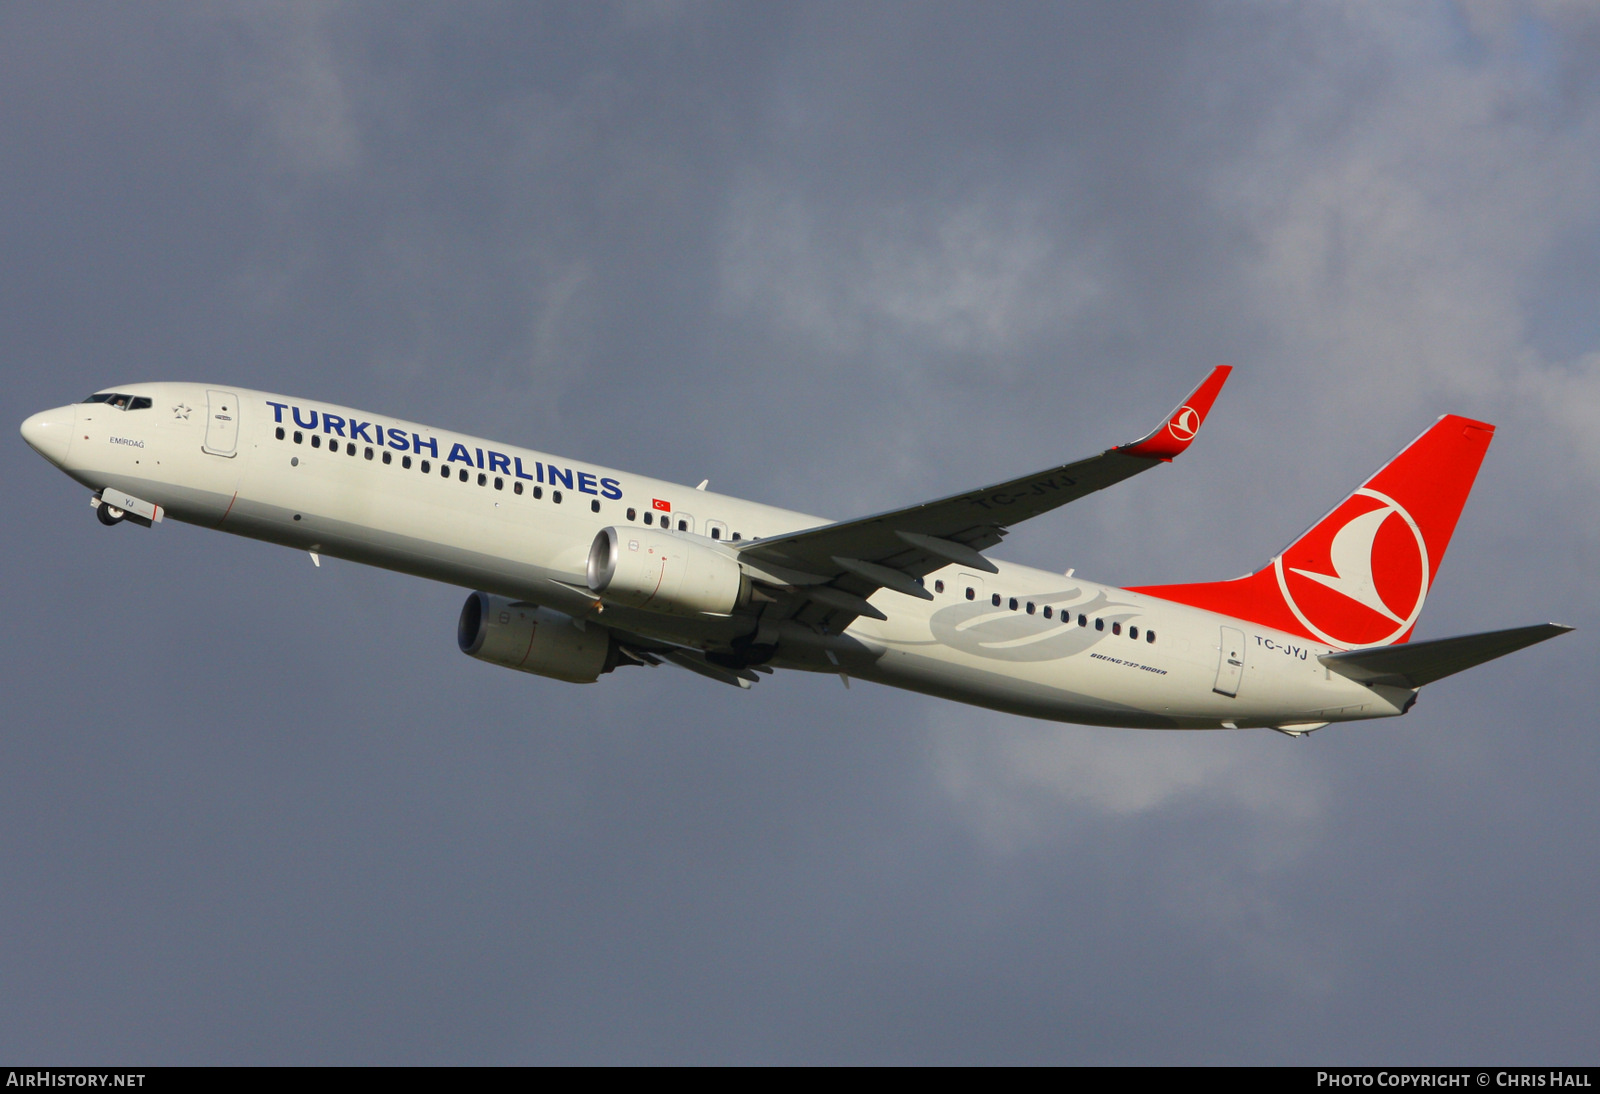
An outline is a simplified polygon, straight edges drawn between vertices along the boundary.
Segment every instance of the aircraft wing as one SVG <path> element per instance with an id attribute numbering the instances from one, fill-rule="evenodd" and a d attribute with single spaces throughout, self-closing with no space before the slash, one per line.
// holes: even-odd
<path id="1" fill-rule="evenodd" d="M 1546 623 L 1496 631 L 1381 647 L 1350 650 L 1320 656 L 1319 660 L 1332 671 L 1364 684 L 1382 684 L 1416 688 L 1570 631 L 1572 627 L 1551 623 Z"/>
<path id="2" fill-rule="evenodd" d="M 740 563 L 753 579 L 792 590 L 809 602 L 796 612 L 804 620 L 842 626 L 857 615 L 885 617 L 865 599 L 882 587 L 927 600 L 932 596 L 920 585 L 921 576 L 952 563 L 987 572 L 997 571 L 980 552 L 999 543 L 1010 527 L 1171 460 L 1188 448 L 1232 369 L 1219 365 L 1153 432 L 1139 440 L 1072 463 L 915 506 L 751 541 L 738 547 Z"/>

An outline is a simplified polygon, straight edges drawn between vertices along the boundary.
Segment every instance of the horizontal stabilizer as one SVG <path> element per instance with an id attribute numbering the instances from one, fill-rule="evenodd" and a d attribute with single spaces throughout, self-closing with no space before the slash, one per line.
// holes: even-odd
<path id="1" fill-rule="evenodd" d="M 1358 649 L 1322 655 L 1319 660 L 1332 671 L 1364 684 L 1380 684 L 1416 688 L 1567 632 L 1574 628 L 1552 623 L 1546 623 L 1503 630 L 1392 646 Z"/>

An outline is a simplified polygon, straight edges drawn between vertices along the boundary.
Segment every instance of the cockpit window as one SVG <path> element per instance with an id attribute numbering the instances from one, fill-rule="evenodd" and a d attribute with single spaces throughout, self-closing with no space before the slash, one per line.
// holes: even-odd
<path id="1" fill-rule="evenodd" d="M 107 404 L 115 409 L 128 410 L 148 409 L 152 407 L 152 399 L 148 397 L 135 397 L 129 394 L 121 393 L 97 393 L 86 398 L 83 402 L 89 404 Z"/>

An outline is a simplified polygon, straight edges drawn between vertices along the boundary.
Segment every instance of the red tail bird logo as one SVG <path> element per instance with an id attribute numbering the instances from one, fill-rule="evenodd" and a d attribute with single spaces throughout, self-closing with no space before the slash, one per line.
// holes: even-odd
<path id="1" fill-rule="evenodd" d="M 1283 598 L 1300 623 L 1318 638 L 1331 644 L 1348 647 L 1385 644 L 1400 638 L 1414 626 L 1422 610 L 1431 577 L 1430 562 L 1423 533 L 1409 512 L 1391 497 L 1369 488 L 1361 488 L 1315 529 L 1274 560 L 1274 570 Z"/>

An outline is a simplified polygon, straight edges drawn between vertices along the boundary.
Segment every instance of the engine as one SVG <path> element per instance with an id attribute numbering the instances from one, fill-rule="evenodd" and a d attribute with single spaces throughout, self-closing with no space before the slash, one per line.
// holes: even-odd
<path id="1" fill-rule="evenodd" d="M 688 537 L 651 529 L 606 527 L 592 543 L 587 565 L 588 588 L 619 604 L 680 615 L 711 614 L 727 615 L 748 596 L 748 585 L 735 558 L 728 551 Z"/>
<path id="2" fill-rule="evenodd" d="M 563 613 L 479 591 L 469 595 L 458 622 L 458 644 L 463 653 L 492 664 L 575 683 L 591 683 L 617 666 L 622 654 L 608 629 L 595 623 L 581 623 Z"/>

